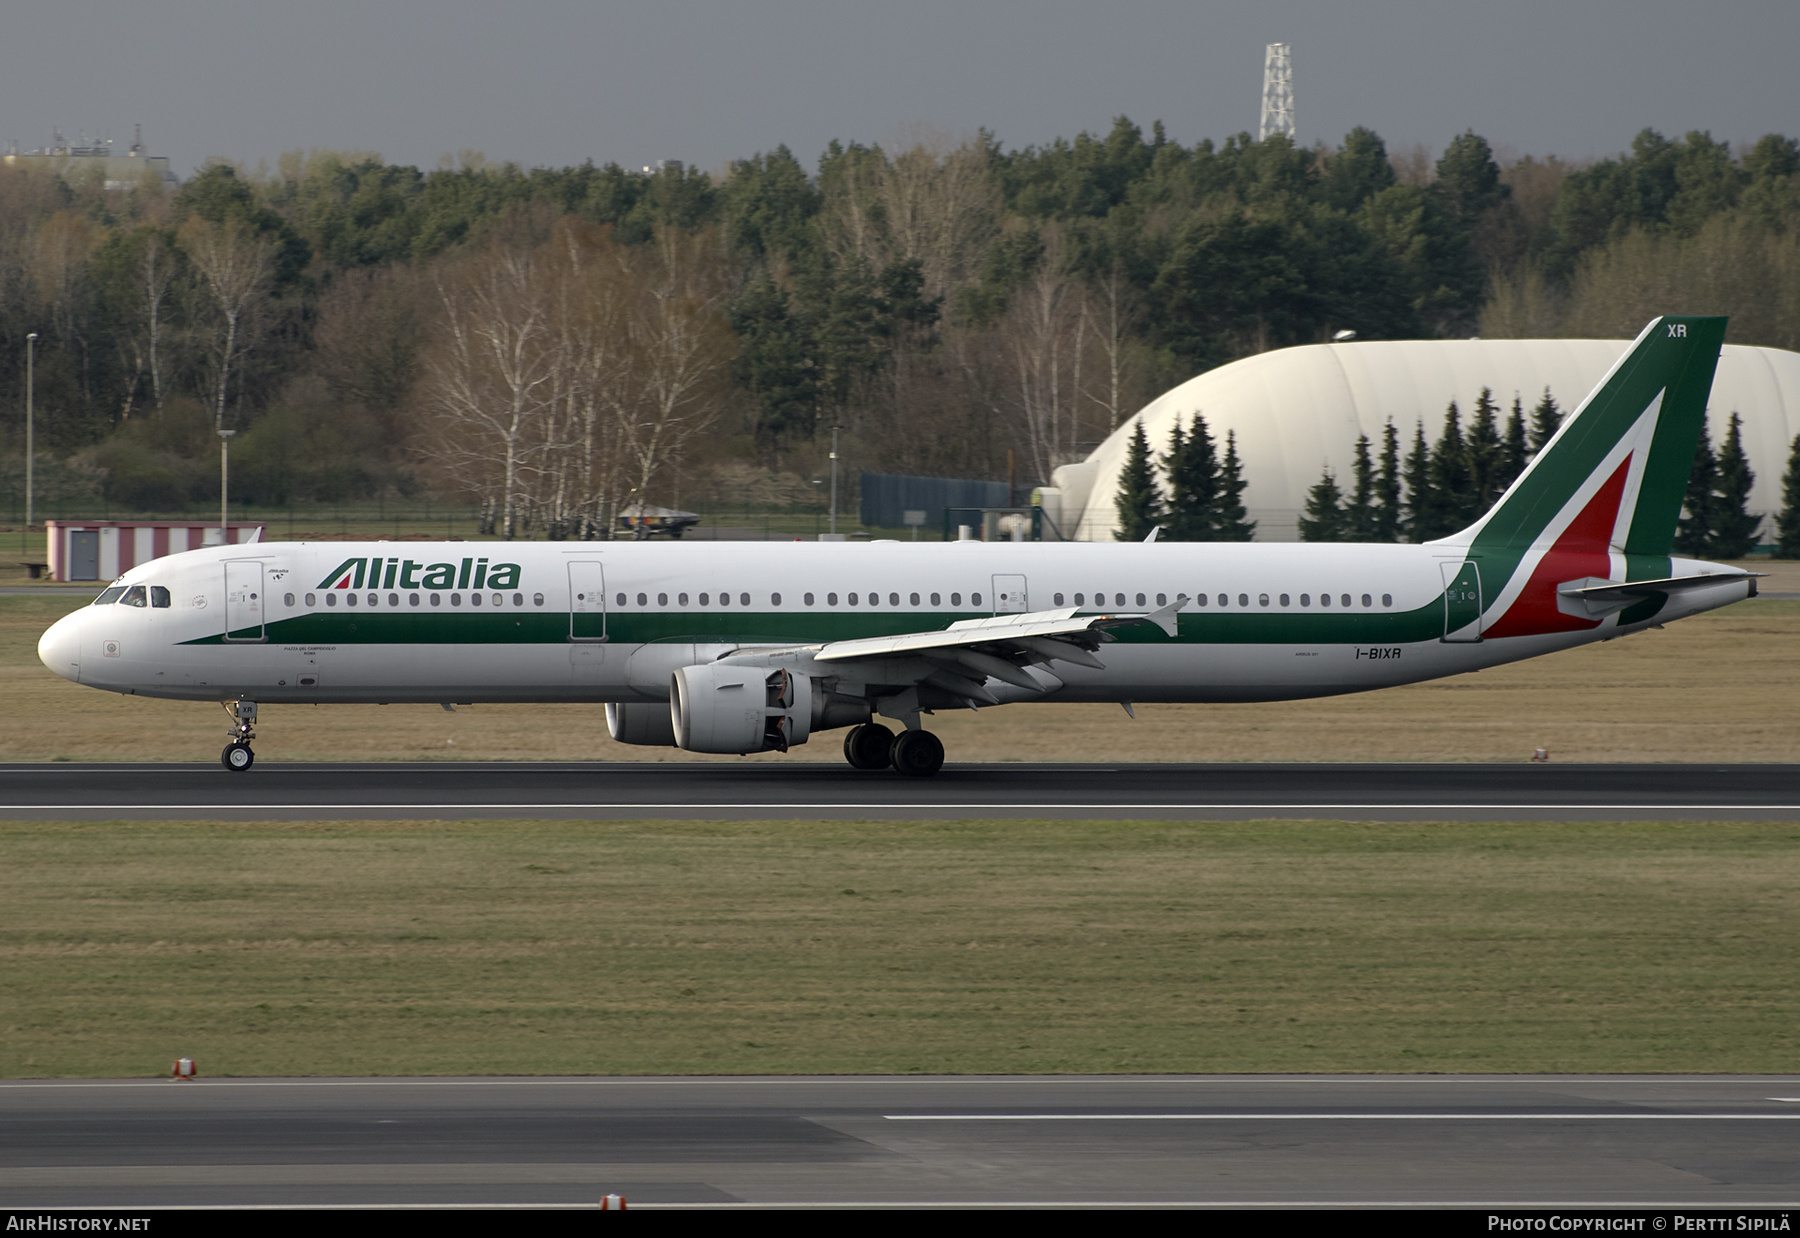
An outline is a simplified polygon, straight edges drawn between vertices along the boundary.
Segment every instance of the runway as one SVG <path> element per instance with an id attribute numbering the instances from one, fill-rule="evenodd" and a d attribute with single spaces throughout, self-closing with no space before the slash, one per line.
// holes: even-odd
<path id="1" fill-rule="evenodd" d="M 366 819 L 526 818 L 541 819 L 840 819 L 1070 818 L 1236 820 L 1270 817 L 1366 820 L 1800 820 L 1800 767 L 1791 765 L 1319 764 L 952 764 L 933 780 L 917 780 L 828 764 L 544 763 L 261 763 L 247 773 L 230 773 L 216 764 L 0 764 L 0 819 Z"/>
<path id="2" fill-rule="evenodd" d="M 0 1085 L 0 1207 L 241 1205 L 591 1205 L 609 1191 L 642 1206 L 1216 1205 L 1789 1206 L 1800 1199 L 1800 1077 L 1525 1076 L 1260 1077 L 708 1078 L 30 1082 Z"/>

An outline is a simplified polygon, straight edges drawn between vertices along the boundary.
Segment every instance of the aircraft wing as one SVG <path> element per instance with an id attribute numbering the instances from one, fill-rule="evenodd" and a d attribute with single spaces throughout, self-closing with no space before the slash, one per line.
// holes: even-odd
<path id="1" fill-rule="evenodd" d="M 957 622 L 942 630 L 831 642 L 818 649 L 813 658 L 816 663 L 845 666 L 865 660 L 920 659 L 932 669 L 921 678 L 954 695 L 989 704 L 996 700 L 982 685 L 991 677 L 1033 693 L 1046 691 L 1046 682 L 1023 669 L 1031 664 L 1063 661 L 1095 669 L 1105 669 L 1093 652 L 1102 644 L 1114 640 L 1113 629 L 1151 624 L 1173 637 L 1176 632 L 1176 613 L 1188 600 L 1184 594 L 1169 605 L 1148 614 L 1077 614 L 1077 608 L 1003 615 Z"/>

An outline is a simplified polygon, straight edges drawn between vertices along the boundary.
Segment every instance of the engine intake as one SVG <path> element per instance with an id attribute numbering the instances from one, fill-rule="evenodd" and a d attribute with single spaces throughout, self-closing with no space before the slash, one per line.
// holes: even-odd
<path id="1" fill-rule="evenodd" d="M 649 703 L 609 703 L 606 707 L 607 726 L 612 739 L 623 744 L 670 747 L 678 746 L 670 708 L 661 702 Z"/>

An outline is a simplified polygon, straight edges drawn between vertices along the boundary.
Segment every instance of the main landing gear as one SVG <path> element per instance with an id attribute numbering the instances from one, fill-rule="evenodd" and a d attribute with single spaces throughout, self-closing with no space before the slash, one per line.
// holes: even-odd
<path id="1" fill-rule="evenodd" d="M 250 745 L 254 737 L 254 726 L 257 716 L 257 704 L 252 701 L 240 700 L 236 702 L 225 702 L 224 707 L 233 724 L 230 733 L 234 738 L 221 751 L 221 762 L 226 769 L 236 772 L 249 770 L 254 762 L 254 754 Z"/>
<path id="2" fill-rule="evenodd" d="M 853 726 L 844 739 L 844 756 L 853 769 L 878 770 L 892 766 L 897 772 L 910 777 L 931 777 L 941 769 L 945 756 L 943 744 L 933 733 L 921 730 L 907 730 L 896 734 L 875 722 Z"/>

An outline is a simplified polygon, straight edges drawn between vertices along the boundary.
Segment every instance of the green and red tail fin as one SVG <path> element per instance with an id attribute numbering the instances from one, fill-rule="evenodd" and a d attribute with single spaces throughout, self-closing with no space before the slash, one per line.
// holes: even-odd
<path id="1" fill-rule="evenodd" d="M 1600 622 L 1559 599 L 1559 587 L 1576 580 L 1615 581 L 1665 577 L 1726 326 L 1725 317 L 1669 316 L 1653 320 L 1488 513 L 1464 531 L 1433 544 L 1449 550 L 1461 548 L 1478 563 L 1486 595 L 1481 634 L 1493 637 L 1591 629 Z"/>
<path id="2" fill-rule="evenodd" d="M 1669 556 L 1725 331 L 1725 317 L 1669 316 L 1653 320 L 1495 505 L 1471 527 L 1443 541 L 1479 550 L 1524 549 L 1556 540 L 1577 519 L 1591 528 L 1598 513 L 1586 512 L 1590 500 L 1615 487 L 1618 497 L 1604 540 L 1610 548 L 1627 555 Z"/>

